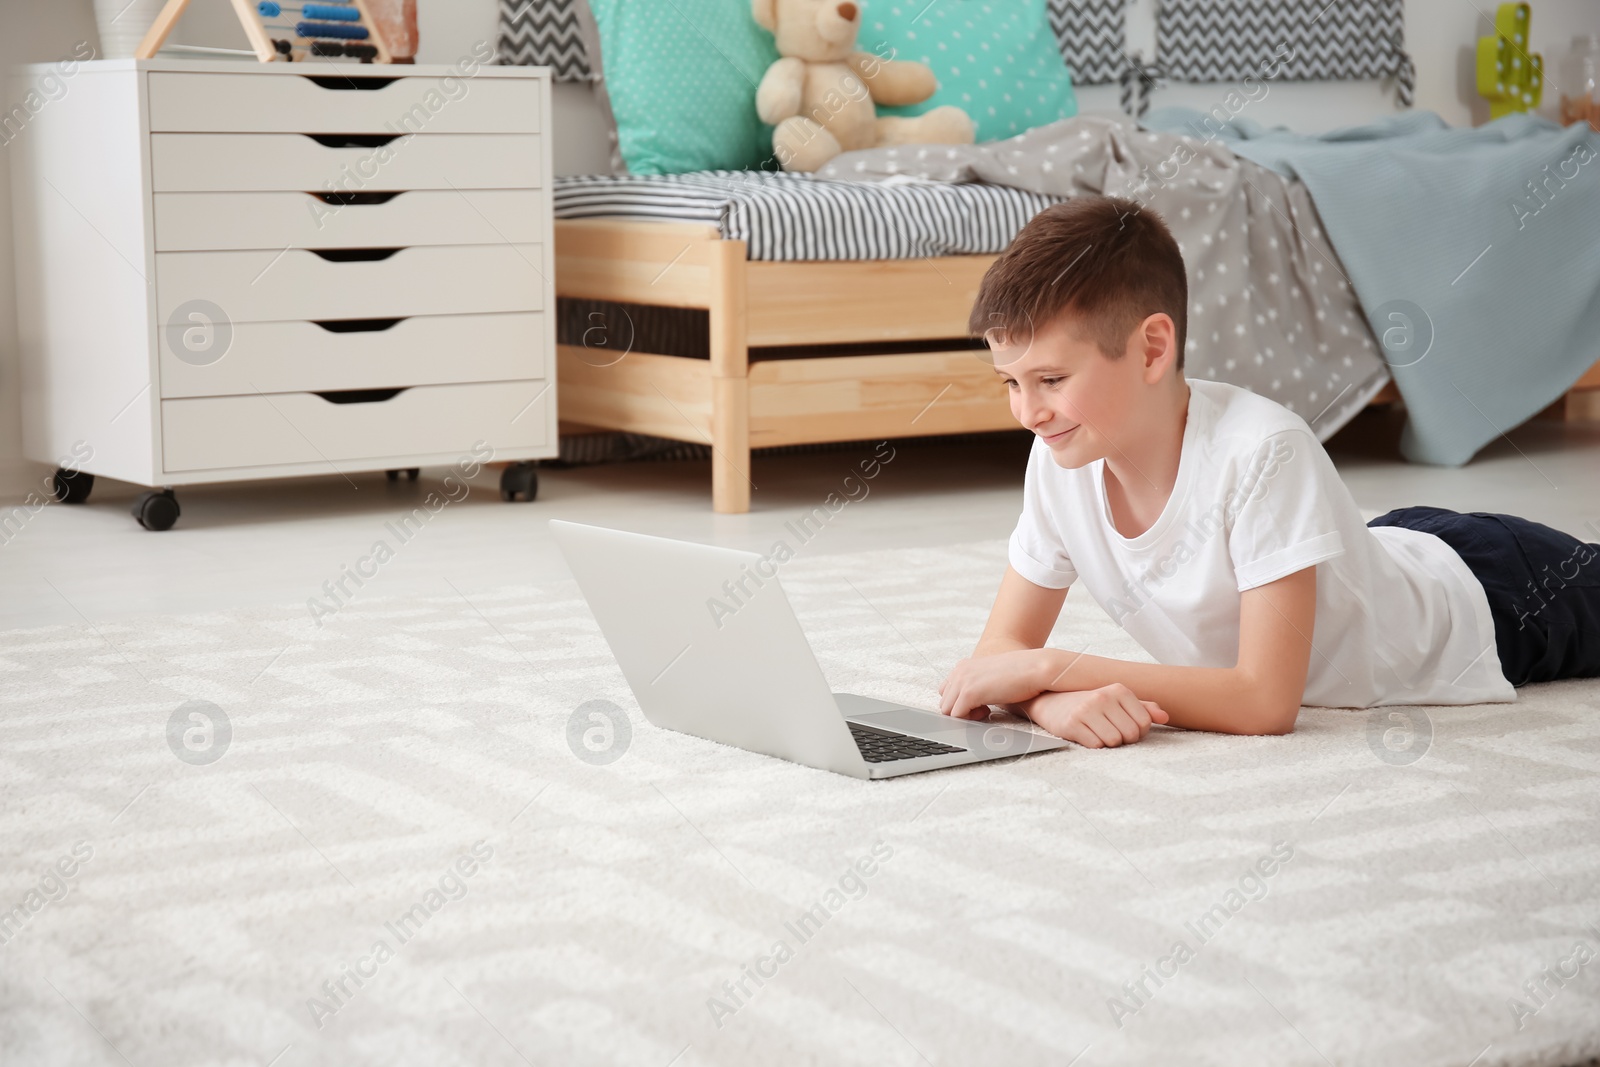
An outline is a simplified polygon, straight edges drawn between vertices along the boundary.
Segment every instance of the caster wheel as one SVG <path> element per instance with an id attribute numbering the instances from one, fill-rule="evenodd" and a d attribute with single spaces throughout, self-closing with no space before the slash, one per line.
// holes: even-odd
<path id="1" fill-rule="evenodd" d="M 392 482 L 398 481 L 401 472 L 396 469 L 390 469 L 385 471 L 387 481 Z"/>
<path id="2" fill-rule="evenodd" d="M 386 471 L 387 481 L 394 482 L 398 481 L 402 472 L 409 481 L 416 481 L 420 474 L 420 468 L 413 468 L 402 469 L 391 469 Z"/>
<path id="3" fill-rule="evenodd" d="M 88 498 L 93 487 L 94 479 L 93 475 L 84 472 L 70 471 L 58 468 L 53 475 L 53 492 L 56 499 L 64 503 L 75 504 L 85 502 Z"/>
<path id="4" fill-rule="evenodd" d="M 145 529 L 158 532 L 170 529 L 176 522 L 180 515 L 179 505 L 173 490 L 148 491 L 140 495 L 133 504 L 132 514 Z"/>
<path id="5" fill-rule="evenodd" d="M 520 499 L 532 501 L 536 498 L 538 489 L 538 479 L 536 470 L 531 463 L 522 462 L 512 464 L 501 473 L 500 490 L 503 501 L 511 502 Z"/>

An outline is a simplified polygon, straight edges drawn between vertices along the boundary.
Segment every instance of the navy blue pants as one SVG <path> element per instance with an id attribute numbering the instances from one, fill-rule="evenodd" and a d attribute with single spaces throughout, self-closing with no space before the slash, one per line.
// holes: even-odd
<path id="1" fill-rule="evenodd" d="M 1395 509 L 1366 523 L 1369 527 L 1394 526 L 1432 533 L 1450 545 L 1484 586 L 1494 623 L 1498 655 L 1507 680 L 1515 686 L 1566 678 L 1600 676 L 1600 544 L 1586 543 L 1553 528 L 1511 515 L 1479 512 L 1463 514 L 1436 507 L 1420 506 Z"/>

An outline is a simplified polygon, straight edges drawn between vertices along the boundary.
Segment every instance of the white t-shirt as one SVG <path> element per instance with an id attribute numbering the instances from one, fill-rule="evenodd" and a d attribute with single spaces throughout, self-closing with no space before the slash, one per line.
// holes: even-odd
<path id="1" fill-rule="evenodd" d="M 1481 584 L 1454 549 L 1433 534 L 1396 527 L 1368 528 L 1328 455 L 1303 419 L 1272 400 L 1227 383 L 1189 378 L 1190 398 L 1176 483 L 1160 518 L 1138 538 L 1124 538 L 1113 526 L 1104 488 L 1104 459 L 1070 470 L 1057 465 L 1047 444 L 1035 438 L 1026 475 L 1023 511 L 1010 541 L 1009 562 L 1020 575 L 1043 588 L 1066 588 L 1080 577 L 1091 597 L 1155 659 L 1169 665 L 1232 667 L 1238 660 L 1241 593 L 1317 564 L 1315 627 L 1303 705 L 1359 708 L 1395 704 L 1455 704 L 1516 701 L 1516 691 L 1502 673 L 1488 600 Z"/>

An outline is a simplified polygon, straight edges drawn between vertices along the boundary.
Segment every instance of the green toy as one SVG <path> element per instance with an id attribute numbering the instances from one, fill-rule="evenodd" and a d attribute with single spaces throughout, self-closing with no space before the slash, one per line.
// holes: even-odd
<path id="1" fill-rule="evenodd" d="M 1502 3 L 1497 9 L 1495 19 L 1495 36 L 1480 38 L 1477 43 L 1476 64 L 1477 92 L 1490 102 L 1490 118 L 1496 119 L 1515 112 L 1533 111 L 1541 104 L 1544 78 L 1543 56 L 1528 53 L 1530 13 L 1528 3 Z"/>

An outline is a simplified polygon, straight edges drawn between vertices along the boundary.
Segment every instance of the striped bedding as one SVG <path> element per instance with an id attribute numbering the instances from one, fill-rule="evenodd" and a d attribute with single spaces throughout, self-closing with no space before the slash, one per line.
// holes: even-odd
<path id="1" fill-rule="evenodd" d="M 1036 213 L 1062 198 L 1003 186 L 979 183 L 953 184 L 909 180 L 869 183 L 830 181 L 797 174 L 739 171 L 710 171 L 668 176 L 588 176 L 556 178 L 554 188 L 555 216 L 567 219 L 595 218 L 703 222 L 717 225 L 724 238 L 747 242 L 749 259 L 776 261 L 909 259 L 1000 252 Z"/>

